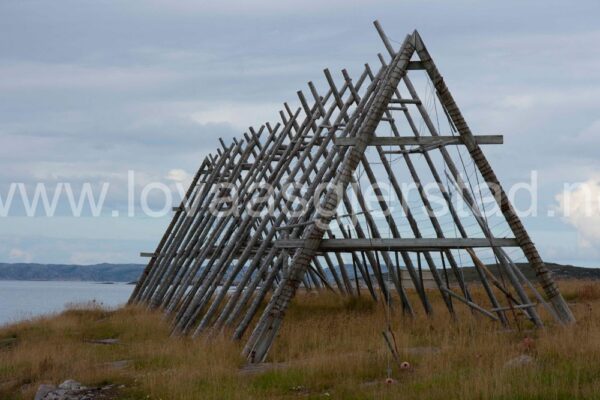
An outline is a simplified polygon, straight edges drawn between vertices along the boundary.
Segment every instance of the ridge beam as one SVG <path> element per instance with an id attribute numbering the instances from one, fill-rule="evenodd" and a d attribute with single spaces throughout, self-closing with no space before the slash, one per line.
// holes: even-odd
<path id="1" fill-rule="evenodd" d="M 367 144 L 369 146 L 407 146 L 411 145 L 432 146 L 461 145 L 466 144 L 461 136 L 430 136 L 410 137 L 374 137 L 370 138 Z M 503 144 L 503 135 L 478 135 L 473 137 L 477 144 L 481 145 L 486 144 Z M 356 137 L 337 137 L 333 139 L 336 146 L 355 146 L 357 142 Z"/>
<path id="2" fill-rule="evenodd" d="M 484 248 L 499 247 L 519 247 L 517 240 L 513 238 L 496 238 L 492 240 L 485 238 L 419 238 L 415 239 L 411 238 L 403 239 L 396 238 L 388 239 L 382 239 L 375 238 L 371 239 L 323 239 L 318 250 L 324 252 L 378 251 L 418 251 L 448 249 Z M 275 241 L 275 247 L 283 249 L 294 249 L 303 248 L 305 244 L 305 239 L 283 239 Z"/>

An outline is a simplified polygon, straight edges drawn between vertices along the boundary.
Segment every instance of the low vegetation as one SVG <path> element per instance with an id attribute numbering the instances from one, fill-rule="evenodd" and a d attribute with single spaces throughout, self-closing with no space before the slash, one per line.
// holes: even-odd
<path id="1" fill-rule="evenodd" d="M 505 330 L 456 302 L 459 323 L 454 323 L 438 302 L 434 317 L 402 317 L 397 309 L 390 309 L 367 300 L 342 298 L 329 293 L 298 295 L 270 354 L 270 363 L 256 370 L 249 370 L 240 354 L 243 343 L 229 341 L 227 333 L 210 339 L 171 337 L 168 324 L 160 313 L 133 307 L 116 310 L 107 310 L 91 307 L 73 308 L 58 315 L 24 322 L 0 328 L 0 399 L 32 399 L 39 385 L 72 379 L 94 386 L 118 384 L 118 399 L 260 399 L 265 398 L 418 399 L 553 399 L 600 398 L 600 283 L 571 281 L 560 284 L 578 319 L 574 326 L 562 327 L 549 324 L 545 330 L 533 330 L 524 319 Z M 395 364 L 381 335 L 390 322 L 401 359 L 410 363 L 410 368 L 402 370 Z M 118 340 L 117 344 L 101 344 L 96 341 L 109 338 Z M 514 363 L 523 354 L 529 362 Z M 394 380 L 386 383 L 389 374 Z"/>

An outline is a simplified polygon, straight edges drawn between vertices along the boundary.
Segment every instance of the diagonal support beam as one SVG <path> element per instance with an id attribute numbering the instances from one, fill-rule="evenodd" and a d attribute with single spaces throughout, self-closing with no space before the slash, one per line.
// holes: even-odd
<path id="1" fill-rule="evenodd" d="M 406 74 L 408 63 L 414 52 L 409 36 L 405 40 L 398 54 L 392 61 L 384 78 L 380 81 L 375 98 L 357 133 L 358 140 L 356 146 L 352 147 L 339 170 L 332 187 L 328 189 L 320 211 L 315 217 L 316 223 L 308 228 L 303 236 L 304 242 L 300 248 L 293 257 L 289 272 L 277 289 L 257 325 L 244 351 L 249 357 L 250 362 L 262 362 L 265 358 L 278 331 L 285 313 L 312 259 L 316 255 L 324 234 L 334 215 L 341 198 L 338 191 L 345 192 L 352 178 L 353 174 L 364 155 L 369 138 L 373 136 L 401 78 Z"/>

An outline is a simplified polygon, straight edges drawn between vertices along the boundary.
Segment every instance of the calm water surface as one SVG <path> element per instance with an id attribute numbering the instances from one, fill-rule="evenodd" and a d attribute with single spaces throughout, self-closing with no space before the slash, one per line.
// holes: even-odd
<path id="1" fill-rule="evenodd" d="M 31 281 L 0 281 L 0 326 L 9 323 L 45 314 L 63 311 L 68 305 L 94 301 L 108 307 L 114 307 L 124 304 L 133 290 L 134 286 L 123 283 L 105 284 L 94 282 Z"/>

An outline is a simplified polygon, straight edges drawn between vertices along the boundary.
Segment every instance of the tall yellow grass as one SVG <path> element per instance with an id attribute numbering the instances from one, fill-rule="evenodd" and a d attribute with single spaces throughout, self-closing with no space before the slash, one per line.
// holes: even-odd
<path id="1" fill-rule="evenodd" d="M 553 399 L 600 398 L 600 284 L 592 282 L 563 282 L 561 286 L 579 321 L 574 326 L 562 327 L 551 324 L 544 330 L 533 330 L 525 320 L 506 331 L 457 302 L 458 322 L 453 322 L 436 298 L 436 314 L 429 319 L 420 314 L 412 318 L 402 317 L 397 309 L 391 310 L 391 318 L 386 318 L 387 309 L 366 299 L 347 299 L 327 293 L 299 295 L 290 309 L 281 333 L 269 355 L 271 364 L 259 371 L 249 372 L 240 368 L 246 363 L 240 354 L 243 343 L 231 342 L 227 332 L 211 339 L 170 338 L 168 324 L 160 313 L 133 307 L 110 311 L 97 308 L 71 309 L 59 315 L 20 323 L 0 329 L 0 399 L 31 399 L 40 383 L 58 383 L 70 377 L 89 385 L 115 384 L 124 385 L 119 394 L 120 399 L 251 399 L 273 398 L 410 399 Z M 381 334 L 390 321 L 402 359 L 411 363 L 413 369 L 400 371 L 393 362 Z M 507 368 L 504 363 L 522 354 L 533 356 L 533 363 L 521 367 Z M 120 345 L 98 345 L 89 340 L 118 337 Z M 390 366 L 395 383 L 385 383 Z M 534 345 L 524 346 L 523 339 L 530 336 Z M 124 369 L 114 361 L 130 360 Z"/>

